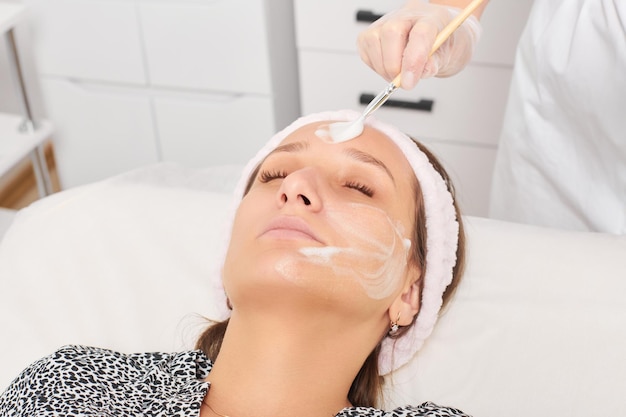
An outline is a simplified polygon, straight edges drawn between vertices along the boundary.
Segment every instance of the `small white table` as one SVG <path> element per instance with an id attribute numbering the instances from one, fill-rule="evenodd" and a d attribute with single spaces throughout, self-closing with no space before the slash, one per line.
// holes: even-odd
<path id="1" fill-rule="evenodd" d="M 33 120 L 14 34 L 14 28 L 25 16 L 25 6 L 21 4 L 0 2 L 0 33 L 6 42 L 8 54 L 7 59 L 13 80 L 15 84 L 22 115 L 0 113 L 0 178 L 30 154 L 37 182 L 40 198 L 52 193 L 50 175 L 43 150 L 43 143 L 52 136 L 53 129 L 52 124 L 45 120 L 37 121 Z"/>

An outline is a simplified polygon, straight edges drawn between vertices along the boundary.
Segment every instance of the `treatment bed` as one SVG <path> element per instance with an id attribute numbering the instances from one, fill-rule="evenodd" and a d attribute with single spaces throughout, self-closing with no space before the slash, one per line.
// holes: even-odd
<path id="1" fill-rule="evenodd" d="M 49 196 L 5 219 L 12 221 L 0 243 L 0 390 L 4 389 L 19 372 L 31 362 L 67 344 L 94 345 L 127 352 L 189 349 L 208 318 L 218 318 L 215 303 L 224 301 L 219 287 L 219 256 L 224 250 L 225 219 L 234 203 L 230 194 L 241 166 L 229 166 L 192 170 L 169 164 L 159 164 Z M 385 400 L 388 406 L 427 401 L 457 407 L 476 417 L 626 416 L 626 236 L 561 231 L 474 217 L 465 217 L 469 256 L 466 275 L 450 305 L 419 355 L 389 378 Z"/>

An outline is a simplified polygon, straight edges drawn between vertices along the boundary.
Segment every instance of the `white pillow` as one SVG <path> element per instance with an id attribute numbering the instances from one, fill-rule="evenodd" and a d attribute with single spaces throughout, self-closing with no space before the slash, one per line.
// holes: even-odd
<path id="1" fill-rule="evenodd" d="M 440 320 L 421 352 L 393 377 L 396 383 L 390 396 L 391 403 L 431 401 L 454 405 L 475 416 L 490 417 L 566 416 L 570 417 L 624 415 L 624 396 L 626 386 L 626 236 L 562 231 L 479 218 L 465 218 L 469 257 L 466 274 L 450 307 Z"/>
<path id="2" fill-rule="evenodd" d="M 0 245 L 0 364 L 0 390 L 4 389 L 21 370 L 33 361 L 52 352 L 62 345 L 73 343 L 99 346 L 129 352 L 158 350 L 169 351 L 193 347 L 193 341 L 207 322 L 200 317 L 220 318 L 225 307 L 223 294 L 219 287 L 219 265 L 216 254 L 221 252 L 225 232 L 224 221 L 233 201 L 229 193 L 206 191 L 229 186 L 230 178 L 219 178 L 215 170 L 193 171 L 165 164 L 139 170 L 101 182 L 68 190 L 38 201 L 19 212 Z"/>
<path id="3" fill-rule="evenodd" d="M 189 349 L 206 323 L 199 315 L 219 318 L 225 303 L 219 286 L 219 254 L 223 253 L 224 221 L 233 203 L 229 193 L 212 191 L 231 189 L 240 168 L 194 171 L 167 165 L 161 165 L 47 197 L 20 212 L 0 245 L 0 391 L 29 363 L 67 343 L 95 345 L 128 352 Z M 559 231 L 471 217 L 466 219 L 469 258 L 467 272 L 452 304 L 419 354 L 391 378 L 386 398 L 389 406 L 428 401 L 457 407 L 478 417 L 496 417 L 622 415 L 626 378 L 626 237 Z"/>

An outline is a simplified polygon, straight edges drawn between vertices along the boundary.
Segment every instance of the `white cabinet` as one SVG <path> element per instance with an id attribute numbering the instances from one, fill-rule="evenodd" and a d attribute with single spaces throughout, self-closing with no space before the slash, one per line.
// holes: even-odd
<path id="1" fill-rule="evenodd" d="M 107 177 L 149 163 L 167 161 L 197 167 L 227 163 L 242 164 L 276 131 L 299 116 L 299 96 L 292 0 L 22 0 L 30 9 L 33 45 L 46 111 L 57 128 L 55 149 L 60 180 L 64 189 Z"/>
<path id="2" fill-rule="evenodd" d="M 55 121 L 57 132 L 55 136 L 55 152 L 59 177 L 66 188 L 99 180 L 143 165 L 156 163 L 159 158 L 151 107 L 150 97 L 142 92 L 116 87 L 71 81 L 66 79 L 43 77 L 41 81 L 42 97 L 50 119 Z"/>
<path id="3" fill-rule="evenodd" d="M 161 96 L 155 98 L 155 111 L 163 159 L 170 161 L 179 161 L 187 166 L 200 167 L 204 165 L 207 158 L 226 164 L 242 164 L 255 155 L 257 150 L 273 135 L 275 126 L 272 121 L 271 102 L 268 97 L 249 95 L 221 96 L 211 96 L 205 95 L 201 99 L 176 96 Z M 195 153 L 190 153 L 187 149 L 196 149 Z"/>
<path id="4" fill-rule="evenodd" d="M 264 94 L 271 94 L 270 67 L 269 51 L 265 23 L 262 18 L 264 11 L 264 4 L 260 1 L 238 0 L 222 0 L 202 3 L 155 2 L 139 3 L 142 33 L 145 44 L 147 68 L 152 85 L 181 87 L 204 90 Z M 171 65 L 174 58 L 176 65 Z"/>
<path id="5" fill-rule="evenodd" d="M 484 32 L 473 59 L 466 69 L 454 77 L 422 80 L 414 91 L 397 90 L 387 104 L 377 111 L 376 117 L 391 123 L 428 145 L 448 168 L 457 187 L 461 206 L 465 214 L 486 216 L 487 212 L 491 176 L 509 88 L 517 41 L 525 24 L 533 0 L 501 0 L 490 2 L 481 19 Z M 403 4 L 403 0 L 382 1 L 366 0 L 295 0 L 296 25 L 301 96 L 301 109 L 304 114 L 336 108 L 350 108 L 362 110 L 372 96 L 378 93 L 386 86 L 386 82 L 361 62 L 356 49 L 357 36 L 370 22 L 357 21 L 357 15 L 372 16 L 381 15 Z M 396 102 L 404 107 L 391 107 Z"/>
<path id="6" fill-rule="evenodd" d="M 136 9 L 133 2 L 125 1 L 65 0 L 25 0 L 24 3 L 28 5 L 33 34 L 33 43 L 38 72 L 42 75 L 84 80 L 96 80 L 116 83 L 147 84 L 142 57 L 141 37 L 137 25 Z"/>
<path id="7" fill-rule="evenodd" d="M 496 66 L 469 66 L 455 77 L 443 79 L 435 78 L 420 81 L 419 86 L 414 91 L 397 90 L 390 99 L 392 104 L 398 101 L 416 104 L 423 100 L 432 101 L 432 108 L 423 110 L 415 109 L 392 108 L 387 104 L 377 110 L 376 117 L 395 124 L 407 133 L 419 138 L 435 138 L 450 141 L 465 142 L 496 145 L 501 123 L 492 123 L 493 119 L 502 120 L 504 110 L 502 103 L 506 100 L 511 73 L 510 69 Z M 358 59 L 348 54 L 329 54 L 324 52 L 303 50 L 300 54 L 300 63 L 302 107 L 305 113 L 327 110 L 329 103 L 338 108 L 355 108 L 364 107 L 360 100 L 362 95 L 377 95 L 386 83 Z M 366 105 L 370 100 L 363 100 Z"/>

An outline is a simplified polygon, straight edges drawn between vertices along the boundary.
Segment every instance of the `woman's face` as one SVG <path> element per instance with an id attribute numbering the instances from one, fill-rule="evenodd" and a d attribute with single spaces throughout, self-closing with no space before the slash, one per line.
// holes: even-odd
<path id="1" fill-rule="evenodd" d="M 300 128 L 285 139 L 262 163 L 249 191 L 243 199 L 237 211 L 224 269 L 224 286 L 235 309 L 247 299 L 252 302 L 262 300 L 268 305 L 289 299 L 301 306 L 313 304 L 340 305 L 342 309 L 364 316 L 384 312 L 401 291 L 408 279 L 417 277 L 415 269 L 409 261 L 411 231 L 414 227 L 415 199 L 415 179 L 412 169 L 402 153 L 393 142 L 377 130 L 367 127 L 359 138 L 337 144 L 328 142 L 320 132 L 327 123 L 316 123 Z"/>

